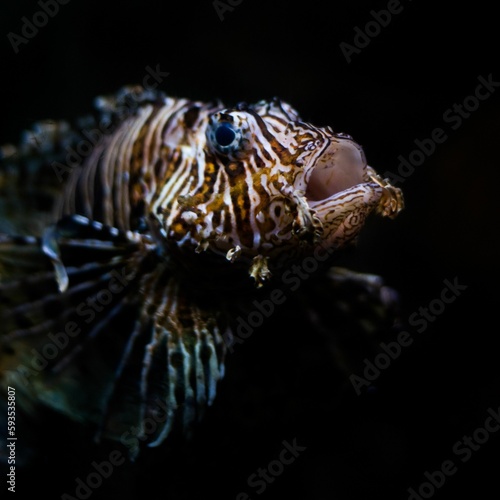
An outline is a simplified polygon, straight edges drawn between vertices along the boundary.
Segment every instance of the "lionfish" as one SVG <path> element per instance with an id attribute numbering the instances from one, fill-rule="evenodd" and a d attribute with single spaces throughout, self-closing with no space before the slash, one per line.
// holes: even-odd
<path id="1" fill-rule="evenodd" d="M 44 406 L 95 429 L 98 435 L 121 442 L 135 428 L 136 444 L 159 445 L 175 428 L 188 433 L 215 398 L 217 382 L 223 377 L 225 355 L 235 336 L 236 319 L 248 316 L 253 300 L 282 285 L 280 279 L 291 265 L 334 258 L 337 251 L 354 242 L 370 212 L 394 218 L 403 207 L 402 193 L 368 166 L 362 148 L 351 136 L 304 122 L 293 107 L 278 99 L 228 107 L 219 102 L 207 103 L 172 97 L 139 87 L 125 87 L 115 95 L 96 99 L 96 115 L 71 126 L 66 122 L 40 121 L 18 146 L 2 147 L 0 178 L 2 220 L 0 227 L 0 361 L 2 386 L 16 386 L 27 405 Z M 364 280 L 332 267 L 328 273 L 330 282 Z"/>

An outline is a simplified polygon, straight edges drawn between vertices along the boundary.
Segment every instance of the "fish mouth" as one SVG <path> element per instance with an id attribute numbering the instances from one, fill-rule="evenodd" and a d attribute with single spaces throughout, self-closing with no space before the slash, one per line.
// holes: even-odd
<path id="1" fill-rule="evenodd" d="M 367 163 L 363 150 L 360 145 L 348 138 L 336 137 L 331 142 L 315 163 L 313 167 L 306 176 L 306 186 L 305 197 L 310 205 L 314 205 L 318 202 L 328 199 L 337 194 L 364 182 L 369 182 L 369 177 L 367 171 Z"/>
<path id="2" fill-rule="evenodd" d="M 309 209 L 314 213 L 315 220 L 319 221 L 321 240 L 329 246 L 340 246 L 354 239 L 362 227 L 368 215 L 373 211 L 389 218 L 395 218 L 404 206 L 404 200 L 400 189 L 393 186 L 386 179 L 382 179 L 373 168 L 368 165 L 362 148 L 348 136 L 335 136 L 304 175 L 305 184 L 304 197 Z"/>
<path id="3" fill-rule="evenodd" d="M 318 223 L 316 230 L 320 235 L 318 241 L 331 248 L 344 246 L 355 239 L 363 226 L 367 216 L 374 210 L 384 211 L 386 203 L 382 202 L 386 189 L 384 183 L 372 168 L 368 166 L 361 146 L 348 137 L 336 137 L 330 142 L 305 175 L 306 186 L 305 193 L 305 200 L 315 219 Z M 392 214 L 390 206 L 387 215 Z"/>

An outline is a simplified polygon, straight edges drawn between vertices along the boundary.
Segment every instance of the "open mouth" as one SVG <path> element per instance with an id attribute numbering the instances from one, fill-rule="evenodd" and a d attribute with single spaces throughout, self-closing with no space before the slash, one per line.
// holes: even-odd
<path id="1" fill-rule="evenodd" d="M 361 147 L 355 142 L 349 139 L 339 138 L 334 139 L 315 164 L 309 176 L 305 195 L 308 202 L 316 202 L 324 200 L 334 195 L 352 187 L 367 181 L 367 165 L 364 153 Z"/>
<path id="2" fill-rule="evenodd" d="M 305 197 L 308 205 L 322 222 L 335 219 L 339 220 L 339 214 L 343 213 L 346 217 L 350 214 L 362 211 L 366 214 L 373 210 L 382 215 L 393 219 L 404 208 L 404 200 L 401 190 L 391 185 L 387 179 L 383 179 L 374 169 L 367 165 L 366 159 L 362 147 L 350 138 L 336 136 L 331 142 L 314 164 L 305 175 L 306 188 Z"/>

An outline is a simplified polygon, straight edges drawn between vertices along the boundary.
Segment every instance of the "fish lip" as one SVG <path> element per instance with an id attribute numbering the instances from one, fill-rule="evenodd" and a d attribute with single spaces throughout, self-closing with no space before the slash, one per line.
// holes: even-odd
<path id="1" fill-rule="evenodd" d="M 344 134 L 336 134 L 328 141 L 323 149 L 306 168 L 300 183 L 299 189 L 304 192 L 308 204 L 314 205 L 331 198 L 358 185 L 368 184 L 372 181 L 364 152 L 361 146 L 350 137 Z"/>
<path id="2" fill-rule="evenodd" d="M 382 197 L 383 191 L 382 187 L 375 182 L 370 180 L 355 184 L 343 190 L 335 192 L 329 197 L 319 200 L 313 200 L 306 198 L 307 204 L 312 210 L 323 205 L 330 205 L 338 199 L 339 200 L 346 196 L 346 194 L 360 191 L 364 191 L 368 195 L 369 193 L 371 201 L 378 201 Z"/>
<path id="3" fill-rule="evenodd" d="M 306 199 L 307 205 L 320 225 L 320 237 L 315 243 L 330 248 L 340 248 L 345 246 L 350 242 L 354 240 L 364 225 L 366 219 L 369 214 L 378 210 L 384 195 L 385 188 L 376 182 L 369 181 L 356 184 L 342 191 L 336 192 L 324 200 L 310 201 Z"/>

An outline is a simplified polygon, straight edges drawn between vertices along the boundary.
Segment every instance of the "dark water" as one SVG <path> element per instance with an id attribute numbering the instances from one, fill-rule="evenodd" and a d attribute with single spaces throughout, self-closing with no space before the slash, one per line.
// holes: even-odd
<path id="1" fill-rule="evenodd" d="M 471 498 L 485 498 L 487 490 L 498 491 L 499 438 L 490 415 L 500 408 L 498 356 L 498 195 L 499 175 L 497 151 L 500 122 L 500 78 L 492 11 L 459 7 L 443 12 L 424 2 L 310 2 L 297 5 L 250 0 L 232 1 L 232 11 L 212 2 L 101 2 L 92 0 L 61 5 L 53 18 L 38 17 L 39 32 L 21 44 L 8 33 L 22 35 L 25 15 L 31 21 L 41 7 L 34 1 L 4 7 L 0 23 L 2 58 L 0 142 L 15 141 L 21 130 L 41 118 L 72 118 L 88 111 L 94 96 L 113 91 L 127 83 L 141 83 L 155 68 L 161 89 L 173 95 L 201 99 L 220 98 L 230 104 L 279 96 L 293 104 L 306 120 L 347 132 L 363 145 L 370 163 L 379 171 L 399 174 L 408 207 L 396 221 L 372 220 L 363 233 L 357 250 L 345 262 L 357 270 L 380 274 L 401 294 L 403 326 L 413 340 L 359 397 L 345 375 L 341 378 L 322 340 L 296 317 L 273 318 L 230 357 L 220 396 L 192 445 L 153 450 L 134 465 L 120 464 L 98 489 L 80 490 L 80 498 L 216 498 L 224 499 L 287 498 L 322 499 L 409 498 L 412 486 L 422 498 L 455 498 L 459 491 Z M 46 458 L 33 474 L 18 472 L 17 486 L 20 497 L 33 487 L 59 499 L 64 492 L 76 497 L 76 478 L 85 479 L 92 470 L 92 462 L 107 460 L 113 449 L 80 451 L 75 435 L 58 433 L 57 421 L 38 422 Z M 284 440 L 292 447 L 294 439 L 300 451 L 284 453 Z M 387 13 L 371 14 L 392 8 L 390 22 Z M 491 431 L 481 431 L 488 419 Z"/>

